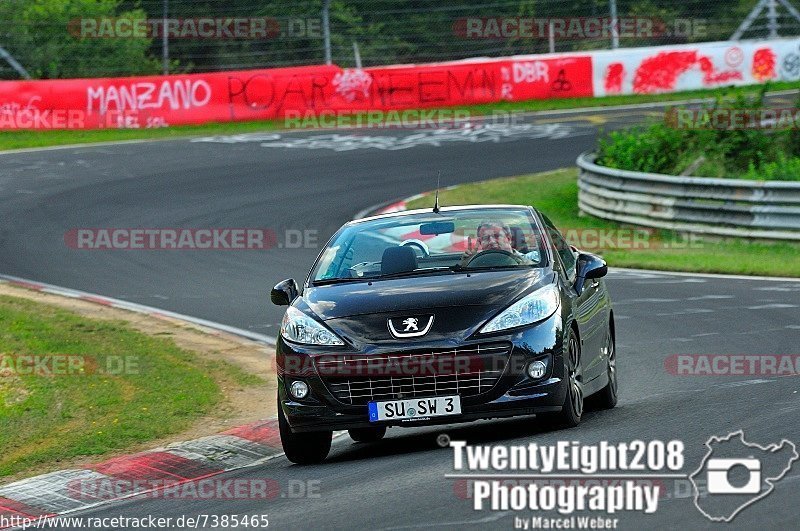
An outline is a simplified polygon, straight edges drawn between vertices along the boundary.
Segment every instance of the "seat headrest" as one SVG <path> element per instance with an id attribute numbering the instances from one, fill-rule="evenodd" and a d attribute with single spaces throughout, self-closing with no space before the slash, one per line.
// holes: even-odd
<path id="1" fill-rule="evenodd" d="M 383 275 L 412 271 L 418 268 L 417 257 L 413 249 L 407 246 L 398 246 L 396 247 L 390 247 L 384 250 L 381 262 L 381 274 Z"/>
<path id="2" fill-rule="evenodd" d="M 512 244 L 513 248 L 519 252 L 524 254 L 529 252 L 529 247 L 525 237 L 524 231 L 519 227 L 513 226 L 509 229 L 511 229 L 512 235 Z"/>

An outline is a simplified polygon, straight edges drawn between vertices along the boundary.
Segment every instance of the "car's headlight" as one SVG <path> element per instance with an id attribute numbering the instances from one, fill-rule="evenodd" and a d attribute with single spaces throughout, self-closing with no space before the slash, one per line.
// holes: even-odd
<path id="1" fill-rule="evenodd" d="M 491 320 L 481 329 L 481 333 L 495 332 L 534 323 L 550 317 L 559 308 L 559 294 L 555 286 L 547 286 L 532 293 L 517 301 Z"/>
<path id="2" fill-rule="evenodd" d="M 339 346 L 344 345 L 343 341 L 323 325 L 307 315 L 293 307 L 289 307 L 284 316 L 281 326 L 281 333 L 285 339 L 293 342 L 312 345 L 335 346 Z"/>

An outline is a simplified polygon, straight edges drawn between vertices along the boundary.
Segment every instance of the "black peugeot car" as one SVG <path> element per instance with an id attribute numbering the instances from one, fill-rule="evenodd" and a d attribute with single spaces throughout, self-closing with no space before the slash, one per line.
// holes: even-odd
<path id="1" fill-rule="evenodd" d="M 608 272 L 604 260 L 571 247 L 547 217 L 532 207 L 498 205 L 438 208 L 381 215 L 346 223 L 330 240 L 317 259 L 301 289 L 290 278 L 272 288 L 272 303 L 288 306 L 277 343 L 278 411 L 282 445 L 289 460 L 302 464 L 322 462 L 330 451 L 333 430 L 346 430 L 358 442 L 378 441 L 390 426 L 415 426 L 534 414 L 569 428 L 580 423 L 585 399 L 592 394 L 601 407 L 612 408 L 617 400 L 614 317 L 603 276 Z"/>

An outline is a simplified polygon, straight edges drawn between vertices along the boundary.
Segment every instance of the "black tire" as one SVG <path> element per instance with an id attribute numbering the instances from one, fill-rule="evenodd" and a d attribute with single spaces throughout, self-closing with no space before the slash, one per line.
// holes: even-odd
<path id="1" fill-rule="evenodd" d="M 616 406 L 618 399 L 618 378 L 616 364 L 616 355 L 615 342 L 612 331 L 609 330 L 607 342 L 608 366 L 608 372 L 609 382 L 604 388 L 597 393 L 597 405 L 603 409 L 611 409 Z"/>
<path id="2" fill-rule="evenodd" d="M 384 425 L 380 427 L 360 428 L 348 430 L 348 433 L 353 440 L 353 441 L 361 443 L 370 443 L 379 441 L 385 436 L 387 429 Z"/>
<path id="3" fill-rule="evenodd" d="M 284 415 L 281 405 L 279 403 L 278 412 L 279 428 L 282 446 L 286 456 L 291 462 L 300 465 L 316 464 L 322 462 L 327 456 L 331 448 L 332 436 L 332 431 L 299 433 L 293 433 Z"/>
<path id="4" fill-rule="evenodd" d="M 566 382 L 568 387 L 564 403 L 560 412 L 547 414 L 544 419 L 554 427 L 569 428 L 575 427 L 580 424 L 584 407 L 584 396 L 582 380 L 582 369 L 580 361 L 580 345 L 576 334 L 571 331 L 567 339 L 566 366 Z"/>

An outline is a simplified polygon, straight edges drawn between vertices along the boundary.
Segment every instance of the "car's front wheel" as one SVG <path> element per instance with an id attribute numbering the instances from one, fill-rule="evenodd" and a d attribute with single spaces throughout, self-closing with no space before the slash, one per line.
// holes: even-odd
<path id="1" fill-rule="evenodd" d="M 296 464 L 303 465 L 314 464 L 322 462 L 327 456 L 331 448 L 332 436 L 332 431 L 319 432 L 297 433 L 293 433 L 286 419 L 281 406 L 279 402 L 278 407 L 278 414 L 279 428 L 282 446 L 286 456 L 290 461 Z"/>
<path id="2" fill-rule="evenodd" d="M 616 406 L 618 399 L 618 379 L 617 372 L 615 342 L 612 331 L 609 330 L 606 349 L 607 359 L 608 384 L 597 394 L 599 406 L 604 409 L 610 409 Z"/>
<path id="3" fill-rule="evenodd" d="M 576 426 L 580 423 L 584 407 L 584 393 L 583 388 L 580 345 L 576 334 L 571 332 L 567 341 L 566 362 L 566 378 L 567 390 L 564 403 L 560 412 L 546 415 L 546 420 L 558 427 L 571 428 Z"/>
<path id="4" fill-rule="evenodd" d="M 349 435 L 355 442 L 366 443 L 376 442 L 380 440 L 385 436 L 387 429 L 385 426 L 380 427 L 360 428 L 348 430 Z"/>

